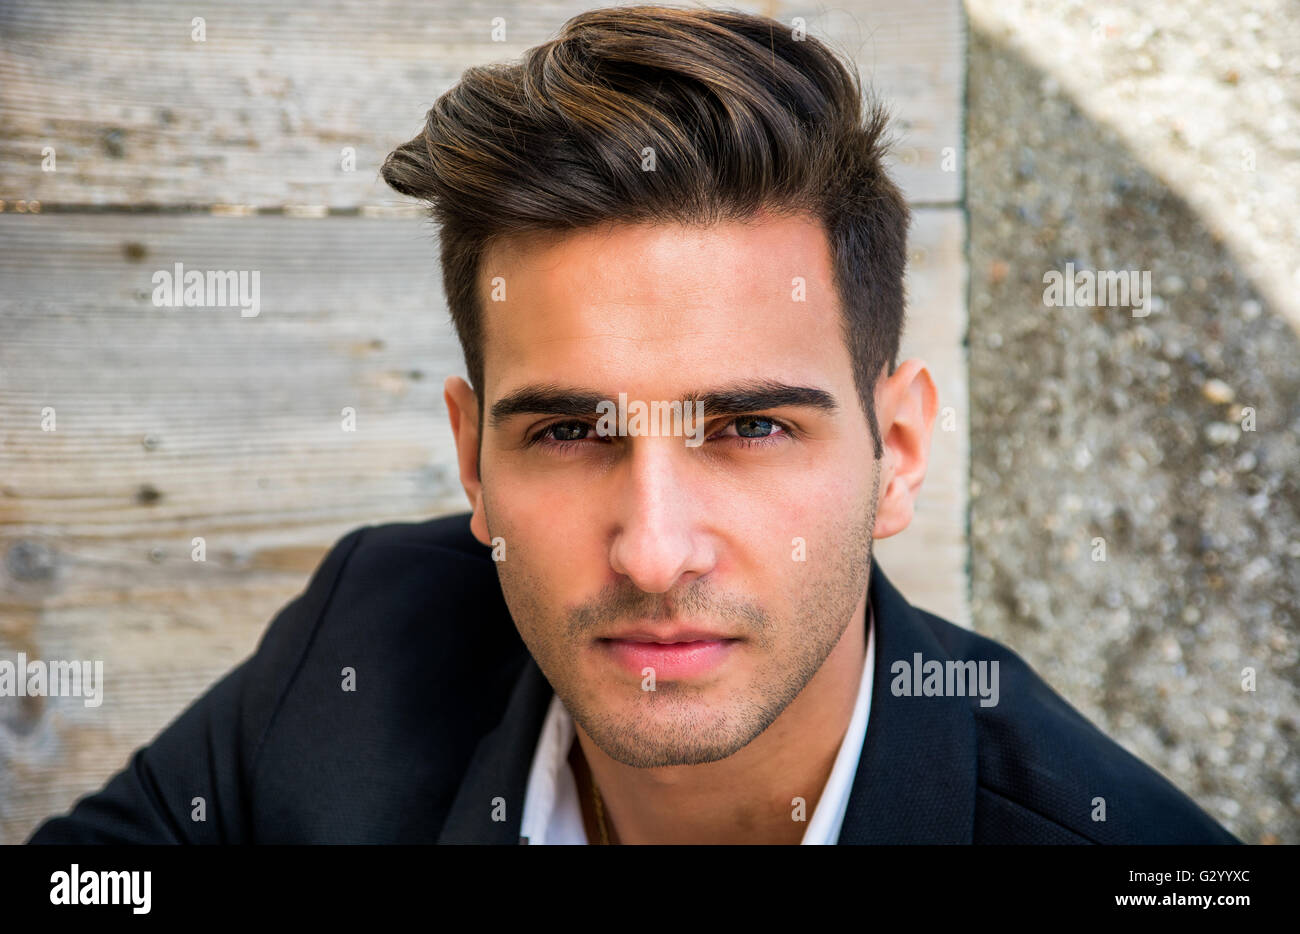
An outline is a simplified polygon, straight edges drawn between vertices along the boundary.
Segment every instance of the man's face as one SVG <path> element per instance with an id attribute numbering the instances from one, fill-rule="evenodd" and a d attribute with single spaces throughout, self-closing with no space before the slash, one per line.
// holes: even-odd
<path id="1" fill-rule="evenodd" d="M 523 640 L 574 719 L 607 755 L 630 766 L 649 767 L 703 763 L 731 756 L 766 729 L 816 674 L 851 620 L 867 585 L 878 470 L 844 342 L 827 238 L 816 220 L 763 217 L 759 222 L 699 227 L 625 225 L 501 244 L 484 262 L 485 353 L 481 512 L 489 537 L 505 541 L 498 567 L 503 593 Z M 594 398 L 617 404 L 622 393 L 630 403 L 705 400 L 699 435 L 652 434 L 600 436 Z M 492 280 L 504 281 L 505 301 L 492 301 Z M 564 396 L 580 399 L 566 411 Z"/>

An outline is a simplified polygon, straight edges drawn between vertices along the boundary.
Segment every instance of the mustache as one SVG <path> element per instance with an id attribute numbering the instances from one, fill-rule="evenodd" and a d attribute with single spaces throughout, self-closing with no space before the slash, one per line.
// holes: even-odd
<path id="1" fill-rule="evenodd" d="M 606 586 L 594 597 L 568 612 L 568 629 L 569 637 L 581 637 L 618 621 L 665 620 L 674 619 L 702 623 L 713 620 L 729 622 L 727 629 L 746 635 L 763 635 L 769 624 L 769 616 L 758 604 L 743 598 L 711 592 L 705 584 L 695 581 L 675 594 L 662 594 L 643 591 L 628 583 L 615 583 Z"/>

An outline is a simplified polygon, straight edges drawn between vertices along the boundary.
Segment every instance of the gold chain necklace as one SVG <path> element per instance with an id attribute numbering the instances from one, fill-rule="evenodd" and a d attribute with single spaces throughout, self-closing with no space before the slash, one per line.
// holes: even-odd
<path id="1" fill-rule="evenodd" d="M 593 798 L 600 838 L 600 845 L 610 845 L 609 833 L 605 818 L 603 801 L 598 789 L 595 784 L 594 777 L 588 767 L 587 775 L 590 788 Z"/>

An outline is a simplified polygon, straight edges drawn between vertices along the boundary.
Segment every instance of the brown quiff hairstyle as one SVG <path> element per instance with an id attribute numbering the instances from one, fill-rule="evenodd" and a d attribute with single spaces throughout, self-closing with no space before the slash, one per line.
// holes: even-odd
<path id="1" fill-rule="evenodd" d="M 895 368 L 904 319 L 904 277 L 909 208 L 883 166 L 887 117 L 879 102 L 864 102 L 856 68 L 845 64 L 824 44 L 767 17 L 722 10 L 639 6 L 591 10 L 568 19 L 557 38 L 528 50 L 520 62 L 473 67 L 429 109 L 422 132 L 390 153 L 380 171 L 390 188 L 429 203 L 439 234 L 444 289 L 482 417 L 484 359 L 479 260 L 494 242 L 511 234 L 581 229 L 608 223 L 669 222 L 696 225 L 751 218 L 758 212 L 814 215 L 827 232 L 856 387 L 868 419 L 877 459 L 882 451 L 874 404 L 874 384 L 884 367 Z M 642 168 L 652 151 L 654 171 Z"/>

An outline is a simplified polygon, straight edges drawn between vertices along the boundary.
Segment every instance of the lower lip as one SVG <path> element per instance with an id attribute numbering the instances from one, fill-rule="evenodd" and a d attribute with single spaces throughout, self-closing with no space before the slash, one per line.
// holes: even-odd
<path id="1" fill-rule="evenodd" d="M 687 678 L 705 674 L 719 667 L 739 640 L 735 639 L 671 643 L 640 642 L 625 640 L 600 640 L 599 645 L 619 665 L 637 677 L 646 677 L 645 669 L 653 669 L 655 679 Z"/>

